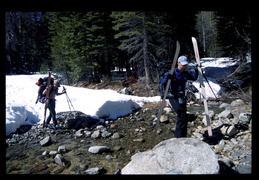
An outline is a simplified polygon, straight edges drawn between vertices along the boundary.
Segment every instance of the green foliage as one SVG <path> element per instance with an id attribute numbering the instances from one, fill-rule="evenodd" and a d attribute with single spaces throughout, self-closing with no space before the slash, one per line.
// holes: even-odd
<path id="1" fill-rule="evenodd" d="M 208 56 L 211 57 L 221 57 L 222 53 L 222 48 L 220 48 L 220 46 L 217 40 L 217 36 L 215 35 L 214 35 L 211 40 L 211 42 L 207 51 Z"/>
<path id="2" fill-rule="evenodd" d="M 5 12 L 6 22 L 6 50 L 7 58 L 6 58 L 8 66 L 6 70 L 7 73 L 28 74 L 34 72 L 39 71 L 41 64 L 46 61 L 49 57 L 50 50 L 50 46 L 48 46 L 49 36 L 48 29 L 47 31 L 48 22 L 43 12 Z"/>
<path id="3" fill-rule="evenodd" d="M 245 11 L 237 12 L 231 11 L 229 12 L 221 11 L 216 13 L 218 22 L 217 24 L 218 34 L 218 39 L 217 39 L 224 53 L 223 56 L 230 56 L 234 58 L 237 58 L 243 61 L 244 61 L 247 54 L 251 52 L 251 22 L 250 13 Z"/>
<path id="4" fill-rule="evenodd" d="M 61 74 L 68 83 L 85 80 L 98 82 L 101 77 L 106 77 L 111 78 L 110 70 L 115 66 L 119 66 L 119 69 L 126 67 L 127 75 L 130 75 L 130 69 L 138 70 L 139 75 L 146 77 L 146 84 L 152 83 L 157 76 L 157 69 L 156 64 L 161 61 L 172 61 L 174 54 L 176 41 L 179 41 L 181 45 L 181 54 L 184 54 L 192 58 L 194 54 L 191 39 L 192 36 L 197 37 L 200 31 L 199 40 L 204 43 L 199 43 L 205 49 L 201 53 L 211 56 L 228 56 L 244 58 L 251 49 L 251 23 L 249 12 L 240 12 L 236 13 L 224 12 L 203 12 L 187 11 L 183 13 L 175 12 L 164 12 L 160 11 L 152 12 L 137 11 L 107 12 L 81 12 L 66 11 L 62 12 L 6 12 L 6 38 L 5 42 L 6 54 L 6 73 L 27 73 L 39 71 L 46 72 L 50 69 L 56 73 Z"/>
<path id="5" fill-rule="evenodd" d="M 84 79 L 88 76 L 92 77 L 97 70 L 100 66 L 98 59 L 104 47 L 104 42 L 106 38 L 102 33 L 104 20 L 99 17 L 103 15 L 99 12 L 86 12 L 88 13 L 80 12 L 54 12 L 49 14 L 53 17 L 49 27 L 52 35 L 51 43 L 50 41 L 52 51 L 51 55 L 53 59 L 53 67 L 55 71 L 61 72 L 65 71 L 66 73 L 72 81 L 76 81 Z"/>

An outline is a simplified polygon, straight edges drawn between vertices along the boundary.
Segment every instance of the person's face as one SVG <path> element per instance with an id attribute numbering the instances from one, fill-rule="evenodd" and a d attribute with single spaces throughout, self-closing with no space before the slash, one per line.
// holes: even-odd
<path id="1" fill-rule="evenodd" d="M 186 69 L 188 65 L 189 64 L 183 65 L 182 64 L 178 62 L 178 68 L 182 73 L 185 69 L 186 71 Z"/>

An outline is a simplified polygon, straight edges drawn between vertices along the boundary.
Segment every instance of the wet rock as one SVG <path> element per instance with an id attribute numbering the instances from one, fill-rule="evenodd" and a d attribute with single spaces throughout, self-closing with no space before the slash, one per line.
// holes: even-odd
<path id="1" fill-rule="evenodd" d="M 138 139 L 133 139 L 134 142 L 142 142 L 146 141 L 142 138 L 136 138 Z"/>
<path id="2" fill-rule="evenodd" d="M 49 151 L 47 150 L 43 152 L 42 155 L 43 156 L 45 156 L 49 154 Z"/>
<path id="3" fill-rule="evenodd" d="M 174 138 L 160 142 L 158 145 L 157 145 L 150 151 L 138 153 L 131 157 L 131 162 L 124 167 L 121 172 L 123 174 L 216 174 L 219 172 L 219 168 L 218 159 L 214 152 L 211 149 L 209 145 L 199 140 L 191 138 Z"/>
<path id="4" fill-rule="evenodd" d="M 80 129 L 74 133 L 74 136 L 77 137 L 82 137 L 83 135 L 83 133 L 84 129 Z"/>
<path id="5" fill-rule="evenodd" d="M 58 152 L 61 153 L 65 153 L 67 150 L 65 146 L 59 146 L 58 148 Z"/>
<path id="6" fill-rule="evenodd" d="M 107 146 L 92 146 L 87 150 L 91 153 L 94 154 L 98 154 L 104 152 L 109 152 L 110 150 L 111 149 Z"/>
<path id="7" fill-rule="evenodd" d="M 242 174 L 251 174 L 252 170 L 252 168 L 250 164 L 246 164 L 248 165 L 238 165 L 237 167 L 237 171 Z"/>
<path id="8" fill-rule="evenodd" d="M 233 118 L 234 117 L 232 113 L 231 114 L 230 110 L 225 110 L 219 114 L 218 117 L 221 118 L 225 118 L 223 119 L 229 118 Z"/>
<path id="9" fill-rule="evenodd" d="M 230 104 L 226 103 L 222 103 L 219 107 L 220 109 L 224 109 L 230 106 Z"/>
<path id="10" fill-rule="evenodd" d="M 91 168 L 86 170 L 87 171 L 84 171 L 85 174 L 92 175 L 99 175 L 103 174 L 104 170 L 104 168 L 100 167 L 102 168 L 96 167 L 95 168 Z"/>
<path id="11" fill-rule="evenodd" d="M 103 132 L 102 132 L 101 136 L 105 138 L 109 137 L 113 134 L 111 132 L 105 131 Z"/>
<path id="12" fill-rule="evenodd" d="M 42 146 L 46 146 L 51 144 L 51 138 L 52 137 L 48 136 L 46 137 L 42 140 L 40 142 L 41 147 Z"/>
<path id="13" fill-rule="evenodd" d="M 221 133 L 224 135 L 228 136 L 232 136 L 236 134 L 237 132 L 237 130 L 234 125 L 224 124 L 220 129 Z"/>
<path id="14" fill-rule="evenodd" d="M 165 123 L 169 122 L 169 119 L 167 115 L 161 115 L 160 121 L 161 123 Z"/>
<path id="15" fill-rule="evenodd" d="M 245 104 L 243 100 L 242 99 L 239 99 L 232 101 L 230 105 L 233 106 L 240 106 Z"/>
<path id="16" fill-rule="evenodd" d="M 123 136 L 119 133 L 118 132 L 114 133 L 111 137 L 113 139 L 119 139 Z"/>
<path id="17" fill-rule="evenodd" d="M 160 105 L 159 103 L 155 103 L 144 108 L 130 115 L 113 120 L 104 119 L 105 125 L 95 124 L 89 127 L 72 130 L 66 127 L 64 121 L 58 119 L 58 123 L 63 127 L 60 129 L 43 128 L 39 125 L 33 125 L 30 130 L 22 134 L 13 134 L 5 140 L 8 145 L 6 153 L 6 172 L 9 174 L 19 174 L 30 173 L 30 168 L 32 174 L 85 174 L 84 171 L 91 167 L 100 167 L 107 168 L 107 174 L 113 174 L 116 170 L 121 169 L 127 165 L 130 161 L 130 157 L 137 152 L 141 152 L 150 151 L 154 145 L 150 143 L 152 139 L 151 133 L 153 133 L 154 127 L 152 124 Z M 215 111 L 215 115 L 211 122 L 214 134 L 219 140 L 210 147 L 217 155 L 220 166 L 220 173 L 234 172 L 239 173 L 244 173 L 251 172 L 252 150 L 252 145 L 251 141 L 252 135 L 252 119 L 248 122 L 249 117 L 243 114 L 251 114 L 251 104 L 227 108 L 234 116 L 234 118 L 217 118 L 219 110 L 215 104 L 216 109 L 210 108 Z M 188 128 L 187 137 L 194 137 L 204 141 L 207 131 L 207 127 L 203 125 L 202 121 L 204 109 L 201 107 L 202 111 L 197 110 L 195 105 L 195 110 L 187 113 L 193 113 L 199 116 L 191 122 L 188 122 Z M 158 130 L 157 143 L 172 137 L 175 129 L 175 118 L 174 113 L 170 113 L 162 112 L 169 117 L 169 123 L 160 123 Z M 89 147 L 97 145 L 105 145 L 113 149 L 107 153 L 93 154 L 88 152 Z M 65 166 L 53 164 L 54 158 L 57 154 L 64 155 L 65 159 L 72 160 L 68 169 L 65 161 Z M 39 142 L 48 136 L 51 136 L 51 143 L 55 143 L 48 147 L 42 147 Z M 229 137 L 228 131 L 230 126 L 234 126 L 237 132 Z M 70 150 L 63 153 L 58 152 L 58 146 L 64 146 Z M 91 135 L 96 131 L 100 132 L 100 138 L 94 139 Z M 140 142 L 135 142 L 132 140 L 141 138 L 146 141 Z M 224 136 L 219 129 L 225 125 Z M 47 169 L 37 166 L 38 164 L 47 165 Z M 214 133 L 216 129 L 220 134 Z M 229 159 L 224 162 L 224 157 Z M 223 172 L 224 165 L 227 169 Z M 105 169 L 101 174 L 106 173 Z M 78 138 L 74 135 L 78 133 Z M 109 132 L 113 134 L 110 137 Z M 111 158 L 111 161 L 106 160 Z M 238 118 L 244 115 L 244 117 Z"/>
<path id="18" fill-rule="evenodd" d="M 85 129 L 84 134 L 86 138 L 91 136 L 92 132 L 87 130 L 86 131 Z"/>
<path id="19" fill-rule="evenodd" d="M 56 118 L 60 121 L 64 123 L 66 127 L 70 129 L 74 129 L 78 130 L 78 129 L 87 127 L 91 127 L 99 123 L 99 119 L 92 118 L 92 117 L 83 113 L 79 111 L 68 111 L 66 112 L 61 112 L 57 113 Z"/>
<path id="20" fill-rule="evenodd" d="M 50 150 L 49 155 L 54 157 L 55 156 L 59 153 L 56 151 L 51 151 Z"/>
<path id="21" fill-rule="evenodd" d="M 252 114 L 250 113 L 240 113 L 239 118 L 239 120 L 243 123 L 249 123 L 252 117 Z"/>
<path id="22" fill-rule="evenodd" d="M 97 130 L 92 133 L 91 138 L 96 139 L 100 137 L 101 135 L 101 131 L 99 130 Z"/>
<path id="23" fill-rule="evenodd" d="M 55 163 L 61 166 L 65 166 L 69 163 L 68 162 L 62 155 L 58 154 L 57 154 L 54 159 Z"/>
<path id="24" fill-rule="evenodd" d="M 229 128 L 228 126 L 227 133 L 226 135 L 231 136 L 235 135 L 237 132 L 237 131 L 234 125 L 231 125 Z"/>

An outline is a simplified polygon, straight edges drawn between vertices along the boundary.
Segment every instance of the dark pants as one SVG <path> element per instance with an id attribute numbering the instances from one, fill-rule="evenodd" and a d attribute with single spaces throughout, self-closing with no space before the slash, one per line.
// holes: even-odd
<path id="1" fill-rule="evenodd" d="M 51 119 L 52 118 L 54 126 L 55 125 L 57 125 L 56 115 L 55 108 L 55 101 L 57 100 L 53 99 L 49 99 L 48 102 L 49 100 L 47 108 L 49 109 L 50 113 L 46 121 L 46 124 L 49 124 Z"/>
<path id="2" fill-rule="evenodd" d="M 174 136 L 175 138 L 186 137 L 187 135 L 187 127 L 188 121 L 186 113 L 186 103 L 180 104 L 179 105 L 178 98 L 176 97 L 171 97 L 173 98 L 169 98 L 170 103 L 174 109 L 177 114 L 176 127 Z"/>

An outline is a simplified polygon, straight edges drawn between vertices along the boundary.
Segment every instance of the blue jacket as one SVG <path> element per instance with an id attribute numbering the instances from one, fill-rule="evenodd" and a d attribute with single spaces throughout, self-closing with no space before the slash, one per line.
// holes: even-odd
<path id="1" fill-rule="evenodd" d="M 198 77 L 198 71 L 196 67 L 195 72 L 191 73 L 187 71 L 182 72 L 176 67 L 174 70 L 175 76 L 175 80 L 172 80 L 171 83 L 171 87 L 173 87 L 168 90 L 172 93 L 172 94 L 177 96 L 180 91 L 181 93 L 181 90 L 184 94 L 185 90 L 185 87 L 187 80 L 191 80 L 195 81 Z"/>

